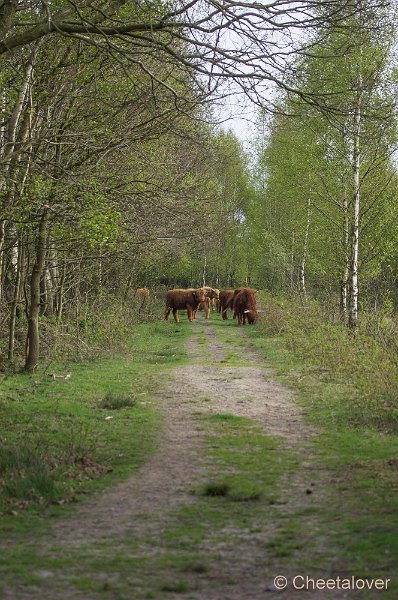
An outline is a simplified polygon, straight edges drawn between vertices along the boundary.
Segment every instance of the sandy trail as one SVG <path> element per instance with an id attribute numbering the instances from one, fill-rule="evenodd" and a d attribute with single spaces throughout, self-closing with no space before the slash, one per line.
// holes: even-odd
<path id="1" fill-rule="evenodd" d="M 193 416 L 198 413 L 230 413 L 259 421 L 267 434 L 282 436 L 285 447 L 299 454 L 305 461 L 308 451 L 308 442 L 317 432 L 304 421 L 302 410 L 294 401 L 292 392 L 273 379 L 271 370 L 264 366 L 264 360 L 247 343 L 242 345 L 246 333 L 240 328 L 234 329 L 227 343 L 216 334 L 218 325 L 200 319 L 193 327 L 193 334 L 187 345 L 190 363 L 177 368 L 158 395 L 159 406 L 164 418 L 164 430 L 156 452 L 135 476 L 108 489 L 79 505 L 74 514 L 56 522 L 46 546 L 69 550 L 107 542 L 110 547 L 126 536 L 157 539 L 173 511 L 181 505 L 194 502 L 194 497 L 190 492 L 191 482 L 205 471 L 202 459 L 204 446 L 203 433 Z M 234 542 L 211 547 L 220 557 L 219 568 L 200 578 L 201 589 L 184 594 L 168 593 L 167 598 L 183 598 L 214 600 L 257 600 L 265 598 L 287 600 L 297 594 L 293 592 L 276 592 L 270 583 L 269 573 L 264 573 L 265 547 L 270 531 L 249 534 L 242 529 L 235 533 Z M 8 590 L 6 600 L 66 599 L 97 598 L 66 587 L 61 592 L 51 586 L 51 572 L 43 574 L 46 579 L 45 589 L 23 588 Z M 292 481 L 284 481 L 281 487 L 294 492 L 295 502 L 308 502 L 304 491 L 308 483 L 299 470 Z M 231 349 L 244 358 L 246 366 L 232 366 L 224 363 Z M 300 597 L 313 599 L 325 597 L 314 593 L 300 592 Z M 345 596 L 330 592 L 327 598 L 337 598 Z M 284 510 L 295 510 L 289 502 Z M 142 553 L 149 551 L 144 543 Z M 203 544 L 203 553 L 208 551 Z"/>
<path id="2" fill-rule="evenodd" d="M 56 524 L 53 529 L 53 541 L 61 545 L 88 543 L 95 539 L 117 534 L 122 535 L 127 529 L 131 534 L 136 529 L 155 527 L 156 515 L 175 508 L 179 503 L 191 501 L 192 496 L 189 492 L 189 484 L 200 471 L 199 457 L 202 451 L 202 433 L 192 418 L 193 412 L 219 413 L 229 413 L 254 419 L 263 423 L 266 433 L 286 436 L 286 444 L 290 445 L 307 440 L 315 432 L 302 420 L 301 409 L 293 402 L 291 392 L 272 379 L 271 372 L 262 365 L 260 357 L 250 348 L 243 348 L 248 367 L 212 366 L 203 363 L 203 351 L 196 339 L 203 329 L 206 333 L 210 355 L 219 363 L 225 360 L 225 352 L 231 348 L 216 339 L 214 328 L 205 321 L 199 321 L 194 330 L 194 335 L 186 346 L 192 363 L 176 368 L 173 377 L 159 395 L 160 407 L 165 422 L 164 432 L 157 451 L 141 469 L 139 475 L 104 491 L 97 497 L 87 501 L 80 506 L 76 514 Z M 148 513 L 155 517 L 152 522 L 141 519 Z"/>

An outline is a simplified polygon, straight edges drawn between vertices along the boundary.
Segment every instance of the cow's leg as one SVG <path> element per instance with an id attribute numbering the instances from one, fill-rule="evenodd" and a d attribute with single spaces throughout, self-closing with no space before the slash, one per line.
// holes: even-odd
<path id="1" fill-rule="evenodd" d="M 171 311 L 171 307 L 167 306 L 166 308 L 165 315 L 165 320 L 168 320 L 168 317 Z"/>
<path id="2" fill-rule="evenodd" d="M 189 321 L 192 322 L 194 318 L 195 314 L 194 311 L 191 306 L 187 306 L 187 316 Z"/>
<path id="3" fill-rule="evenodd" d="M 173 314 L 175 322 L 179 323 L 179 318 L 178 309 L 173 308 Z"/>
<path id="4" fill-rule="evenodd" d="M 210 313 L 210 303 L 208 303 L 207 305 L 206 303 L 205 310 L 205 318 L 208 319 L 209 319 Z"/>
<path id="5" fill-rule="evenodd" d="M 223 320 L 227 320 L 228 319 L 227 312 L 228 308 L 226 307 L 222 307 L 222 316 Z"/>

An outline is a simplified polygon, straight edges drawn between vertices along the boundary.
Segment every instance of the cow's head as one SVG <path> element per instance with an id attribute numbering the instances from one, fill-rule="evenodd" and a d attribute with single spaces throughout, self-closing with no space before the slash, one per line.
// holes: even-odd
<path id="1" fill-rule="evenodd" d="M 198 288 L 193 291 L 193 294 L 195 298 L 198 302 L 204 302 L 206 297 L 206 293 L 204 289 L 202 288 Z"/>
<path id="2" fill-rule="evenodd" d="M 204 288 L 205 290 L 206 295 L 211 299 L 215 298 L 218 299 L 219 297 L 219 290 L 211 288 Z"/>
<path id="3" fill-rule="evenodd" d="M 257 311 L 255 310 L 245 310 L 244 312 L 247 318 L 249 324 L 253 324 L 257 321 L 258 317 L 259 316 Z"/>

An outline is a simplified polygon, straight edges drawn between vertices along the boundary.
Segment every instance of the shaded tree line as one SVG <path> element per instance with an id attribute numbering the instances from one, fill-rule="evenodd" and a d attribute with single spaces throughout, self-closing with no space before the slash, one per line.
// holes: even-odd
<path id="1" fill-rule="evenodd" d="M 64 40 L 61 44 L 49 38 L 2 60 L 1 69 L 4 90 L 1 99 L 1 161 L 0 282 L 2 356 L 12 362 L 17 354 L 25 353 L 25 370 L 34 371 L 39 359 L 40 320 L 49 319 L 61 324 L 82 302 L 93 307 L 102 298 L 128 299 L 133 286 L 199 282 L 203 276 L 203 259 L 217 252 L 220 237 L 233 230 L 235 214 L 244 200 L 246 181 L 238 181 L 245 169 L 239 145 L 231 134 L 217 133 L 206 121 L 206 105 L 186 69 L 177 64 L 160 72 L 162 83 L 157 83 L 156 64 L 150 74 L 120 59 L 115 61 L 111 53 L 75 40 Z M 227 182 L 222 174 L 223 167 L 236 161 L 238 168 L 232 180 Z M 16 336 L 26 323 L 26 338 Z"/>

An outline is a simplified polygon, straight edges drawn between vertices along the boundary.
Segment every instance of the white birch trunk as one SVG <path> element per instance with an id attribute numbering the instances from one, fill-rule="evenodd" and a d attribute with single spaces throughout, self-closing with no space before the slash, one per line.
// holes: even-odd
<path id="1" fill-rule="evenodd" d="M 343 202 L 343 237 L 342 244 L 343 242 L 344 263 L 341 281 L 340 296 L 340 313 L 341 319 L 344 323 L 346 321 L 348 300 L 348 291 L 349 269 L 350 264 L 349 255 L 349 226 L 348 203 L 347 197 L 344 195 Z"/>
<path id="2" fill-rule="evenodd" d="M 11 185 L 10 178 L 10 174 L 12 170 L 13 156 L 16 146 L 18 127 L 21 116 L 31 82 L 33 67 L 33 62 L 36 51 L 34 51 L 31 56 L 21 86 L 17 100 L 15 104 L 7 127 L 3 128 L 1 133 L 4 143 L 2 147 L 1 153 L 5 160 L 2 180 L 0 180 L 0 190 L 7 190 L 7 186 Z M 6 219 L 0 217 L 0 301 L 3 293 L 2 286 L 4 262 L 4 245 L 6 230 Z M 7 210 L 10 199 L 6 197 L 5 204 Z"/>
<path id="3" fill-rule="evenodd" d="M 294 266 L 295 260 L 295 233 L 293 230 L 292 234 L 291 255 L 290 276 L 290 285 L 292 291 L 294 288 L 294 278 L 295 264 Z"/>
<path id="4" fill-rule="evenodd" d="M 207 261 L 207 257 L 205 253 L 204 258 L 203 265 L 202 282 L 203 287 L 207 286 L 206 285 L 206 279 Z"/>
<path id="5" fill-rule="evenodd" d="M 361 123 L 362 85 L 361 77 L 358 87 L 357 103 L 354 114 L 353 158 L 353 198 L 352 221 L 351 244 L 350 284 L 350 295 L 349 318 L 348 323 L 350 328 L 356 329 L 358 321 L 358 297 L 359 293 L 358 280 L 359 237 L 360 205 L 360 188 L 361 150 L 360 145 Z"/>
<path id="6" fill-rule="evenodd" d="M 14 358 L 15 332 L 17 313 L 18 304 L 20 297 L 21 281 L 22 277 L 23 259 L 23 253 L 22 244 L 19 242 L 21 244 L 18 249 L 18 262 L 16 268 L 16 272 L 13 298 L 11 303 L 10 312 L 9 334 L 8 353 L 8 360 L 12 361 Z"/>
<path id="7" fill-rule="evenodd" d="M 5 92 L 0 92 L 0 157 L 3 157 L 4 153 L 5 139 L 5 134 L 6 130 L 5 123 Z"/>
<path id="8" fill-rule="evenodd" d="M 311 216 L 312 209 L 311 208 L 311 200 L 312 199 L 308 198 L 307 207 L 307 220 L 304 239 L 303 246 L 303 251 L 300 265 L 299 274 L 299 288 L 304 300 L 307 301 L 307 296 L 305 278 L 305 269 L 307 257 L 309 232 L 310 228 Z"/>

